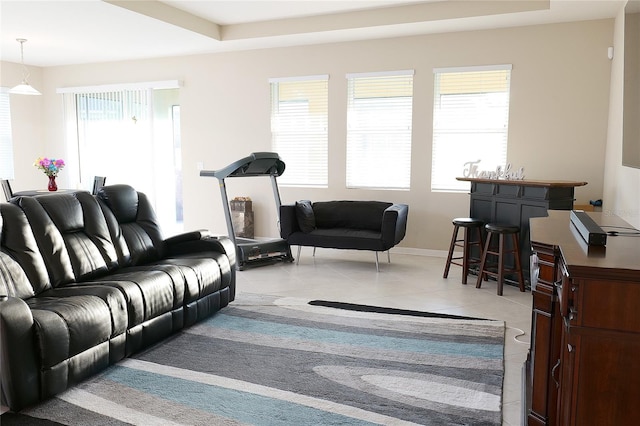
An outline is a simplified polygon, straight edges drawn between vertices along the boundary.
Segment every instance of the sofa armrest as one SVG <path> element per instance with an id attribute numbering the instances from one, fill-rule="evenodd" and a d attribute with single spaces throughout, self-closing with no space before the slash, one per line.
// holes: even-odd
<path id="1" fill-rule="evenodd" d="M 198 230 L 179 234 L 165 239 L 165 243 L 171 246 L 180 243 L 190 241 L 197 241 L 213 236 L 208 230 L 202 229 L 203 230 Z"/>
<path id="2" fill-rule="evenodd" d="M 281 205 L 280 210 L 280 237 L 286 240 L 292 233 L 301 231 L 298 224 L 296 213 L 296 209 L 295 204 L 289 204 L 285 205 Z"/>
<path id="3" fill-rule="evenodd" d="M 236 266 L 236 249 L 232 240 L 226 236 L 216 236 L 205 230 L 198 230 L 173 236 L 165 240 L 166 251 L 169 256 L 176 255 L 192 254 L 200 252 L 213 251 L 219 252 L 225 254 L 228 258 L 232 271 Z"/>
<path id="4" fill-rule="evenodd" d="M 0 353 L 2 400 L 11 410 L 16 411 L 33 404 L 39 400 L 40 394 L 39 373 L 40 369 L 37 357 L 38 352 L 34 345 L 35 339 L 33 333 L 33 318 L 30 307 L 21 299 L 14 297 L 0 296 Z"/>
<path id="5" fill-rule="evenodd" d="M 405 237 L 408 214 L 408 205 L 404 204 L 393 204 L 384 211 L 383 216 L 381 232 L 385 250 L 387 250 L 399 243 Z"/>

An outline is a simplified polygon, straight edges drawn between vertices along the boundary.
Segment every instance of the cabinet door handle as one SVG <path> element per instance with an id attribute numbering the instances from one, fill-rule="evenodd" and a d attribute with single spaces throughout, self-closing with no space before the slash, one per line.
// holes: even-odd
<path id="1" fill-rule="evenodd" d="M 577 312 L 572 306 L 570 309 L 569 316 L 569 320 L 574 320 L 576 316 Z"/>
<path id="2" fill-rule="evenodd" d="M 572 345 L 570 344 L 568 344 L 568 352 L 570 352 L 570 354 L 573 350 L 574 349 Z"/>
<path id="3" fill-rule="evenodd" d="M 554 382 L 556 386 L 556 388 L 559 388 L 559 382 L 557 378 L 556 380 L 556 371 L 560 365 L 561 364 L 561 360 L 559 358 L 557 362 L 555 365 L 552 369 L 551 374 L 552 379 Z"/>

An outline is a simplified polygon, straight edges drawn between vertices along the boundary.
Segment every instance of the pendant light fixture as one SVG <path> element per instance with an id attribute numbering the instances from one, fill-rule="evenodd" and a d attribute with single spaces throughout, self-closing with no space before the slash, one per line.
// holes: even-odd
<path id="1" fill-rule="evenodd" d="M 21 55 L 21 62 L 23 69 L 23 74 L 22 83 L 10 89 L 9 93 L 13 94 L 32 95 L 41 95 L 41 93 L 32 87 L 28 82 L 29 73 L 27 68 L 24 63 L 24 58 L 23 49 L 24 43 L 28 40 L 21 38 L 15 40 L 20 43 Z"/>

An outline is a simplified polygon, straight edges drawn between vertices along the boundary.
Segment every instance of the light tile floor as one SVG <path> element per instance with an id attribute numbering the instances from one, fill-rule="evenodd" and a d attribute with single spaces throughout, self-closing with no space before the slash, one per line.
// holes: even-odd
<path id="1" fill-rule="evenodd" d="M 461 315 L 504 320 L 507 326 L 505 344 L 505 377 L 503 389 L 503 426 L 521 425 L 521 369 L 529 348 L 532 297 L 529 291 L 522 293 L 515 287 L 506 285 L 502 297 L 496 295 L 496 285 L 495 281 L 483 282 L 481 289 L 476 289 L 474 276 L 469 276 L 469 284 L 461 285 L 461 268 L 452 265 L 448 279 L 442 279 L 445 258 L 397 254 L 392 252 L 390 265 L 386 261 L 386 255 L 380 255 L 380 273 L 376 272 L 373 253 L 369 252 L 318 249 L 314 258 L 310 248 L 303 248 L 299 264 L 281 263 L 239 271 L 237 275 L 237 292 L 242 292 L 338 301 Z M 7 407 L 1 407 L 2 413 Z"/>
<path id="2" fill-rule="evenodd" d="M 520 426 L 522 417 L 521 408 L 522 389 L 521 384 L 521 370 L 529 349 L 532 297 L 529 291 L 522 293 L 515 286 L 504 285 L 504 296 L 496 296 L 496 281 L 483 282 L 481 289 L 475 289 L 475 276 L 470 276 L 467 285 L 461 284 L 461 268 L 452 265 L 448 279 L 442 279 L 445 258 L 391 253 L 391 264 L 387 263 L 385 254 L 380 256 L 380 273 L 376 272 L 373 252 L 368 252 L 322 249 L 318 249 L 314 258 L 311 248 L 303 248 L 299 264 L 279 263 L 238 271 L 237 286 L 238 292 L 318 299 L 436 312 L 502 320 L 506 321 L 505 356 L 505 377 L 503 389 L 503 426 Z"/>

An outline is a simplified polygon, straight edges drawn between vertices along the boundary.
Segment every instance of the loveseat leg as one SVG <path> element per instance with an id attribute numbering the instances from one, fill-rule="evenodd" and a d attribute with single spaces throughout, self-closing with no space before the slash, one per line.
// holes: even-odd
<path id="1" fill-rule="evenodd" d="M 303 246 L 299 245 L 298 247 L 296 259 L 296 265 L 300 264 L 299 263 L 300 255 L 301 251 L 301 247 Z"/>
<path id="2" fill-rule="evenodd" d="M 387 250 L 387 253 L 388 263 L 391 263 L 390 258 L 390 250 Z"/>
<path id="3" fill-rule="evenodd" d="M 316 249 L 316 247 L 313 247 L 313 252 L 312 256 L 315 257 Z"/>
<path id="4" fill-rule="evenodd" d="M 379 271 L 379 266 L 378 253 L 379 252 L 375 251 L 376 270 L 378 273 Z"/>

